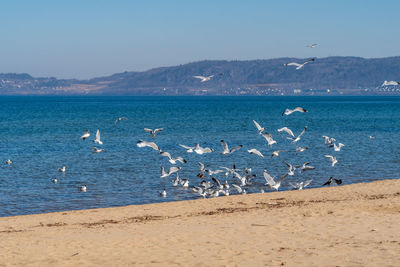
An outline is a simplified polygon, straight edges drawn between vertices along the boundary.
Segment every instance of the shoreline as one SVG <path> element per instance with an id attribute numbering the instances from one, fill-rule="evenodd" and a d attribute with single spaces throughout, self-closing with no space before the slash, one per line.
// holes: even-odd
<path id="1" fill-rule="evenodd" d="M 179 201 L 95 209 L 0 217 L 0 230 L 1 266 L 18 265 L 46 266 L 55 264 L 65 266 L 78 265 L 130 265 L 135 264 L 170 265 L 174 264 L 183 265 L 280 265 L 333 266 L 338 265 L 395 266 L 400 264 L 400 192 L 400 179 L 394 179 L 325 188 L 315 188 L 298 191 L 286 191 L 261 194 L 237 195 L 216 198 Z"/>

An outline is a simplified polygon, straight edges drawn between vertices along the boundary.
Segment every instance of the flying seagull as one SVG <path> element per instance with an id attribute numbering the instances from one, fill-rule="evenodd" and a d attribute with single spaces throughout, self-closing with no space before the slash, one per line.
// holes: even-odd
<path id="1" fill-rule="evenodd" d="M 214 78 L 214 75 L 209 75 L 211 76 L 193 76 L 193 77 L 201 80 L 201 82 L 205 82 L 210 81 L 213 76 Z"/>
<path id="2" fill-rule="evenodd" d="M 154 150 L 161 151 L 157 144 L 156 144 L 153 142 L 148 142 L 140 140 L 137 142 L 137 146 L 141 148 L 144 147 L 150 147 L 154 149 Z"/>
<path id="3" fill-rule="evenodd" d="M 289 134 L 290 136 L 295 137 L 292 131 L 293 130 L 291 130 L 287 127 L 283 127 L 279 129 L 278 128 L 277 132 L 280 133 L 283 131 Z"/>
<path id="4" fill-rule="evenodd" d="M 224 140 L 220 140 L 220 142 L 223 148 L 223 152 L 220 152 L 220 153 L 225 155 L 230 154 L 238 150 L 243 147 L 243 145 L 239 145 L 234 147 L 230 149 L 229 149 L 228 145 Z"/>
<path id="5" fill-rule="evenodd" d="M 383 84 L 380 86 L 395 86 L 400 85 L 400 82 L 394 81 L 387 81 L 385 80 Z"/>
<path id="6" fill-rule="evenodd" d="M 284 150 L 276 150 L 278 151 L 273 151 L 271 157 L 278 157 L 280 152 L 284 152 Z"/>
<path id="7" fill-rule="evenodd" d="M 93 142 L 98 144 L 101 145 L 104 143 L 101 141 L 100 132 L 98 128 L 96 134 L 96 138 L 97 139 L 93 140 Z"/>
<path id="8" fill-rule="evenodd" d="M 305 126 L 302 132 L 295 138 L 287 137 L 288 139 L 292 140 L 292 143 L 295 143 L 299 141 L 302 135 L 306 132 L 307 128 L 307 126 Z"/>
<path id="9" fill-rule="evenodd" d="M 288 169 L 288 173 L 287 174 L 291 176 L 293 176 L 296 169 L 300 167 L 300 166 L 297 165 L 295 166 L 292 165 L 287 162 L 283 162 L 287 165 Z"/>
<path id="10" fill-rule="evenodd" d="M 148 128 L 144 128 L 145 131 L 151 134 L 152 138 L 153 138 L 155 137 L 157 132 L 159 132 L 163 130 L 163 128 L 158 128 L 153 130 Z"/>
<path id="11" fill-rule="evenodd" d="M 327 136 L 322 136 L 324 139 L 324 144 L 328 146 L 332 145 L 334 141 L 335 143 L 336 139 L 332 137 L 333 138 L 331 138 Z"/>
<path id="12" fill-rule="evenodd" d="M 272 135 L 268 133 L 262 133 L 262 135 L 266 140 L 267 141 L 269 146 L 272 147 L 273 144 L 277 144 L 276 143 L 275 139 L 274 141 Z"/>
<path id="13" fill-rule="evenodd" d="M 282 180 L 286 178 L 289 175 L 287 174 L 286 174 L 282 177 L 276 181 L 270 176 L 266 170 L 264 170 L 264 177 L 266 181 L 266 183 L 265 185 L 272 189 L 278 190 L 281 184 Z"/>
<path id="14" fill-rule="evenodd" d="M 282 117 L 284 115 L 289 115 L 297 111 L 298 112 L 304 113 L 308 112 L 307 110 L 301 107 L 297 107 L 293 109 L 284 109 L 286 110 L 282 113 Z"/>
<path id="15" fill-rule="evenodd" d="M 315 58 L 311 58 L 313 59 L 308 60 L 301 64 L 299 63 L 293 62 L 285 64 L 283 65 L 286 66 L 296 66 L 296 70 L 298 70 L 302 68 L 307 64 L 311 62 L 314 62 L 315 60 Z"/>
<path id="16" fill-rule="evenodd" d="M 171 167 L 168 172 L 165 172 L 165 170 L 162 166 L 161 169 L 161 178 L 167 177 L 173 173 L 177 172 L 182 168 L 178 167 L 174 167 L 176 166 L 172 167 Z"/>
<path id="17" fill-rule="evenodd" d="M 314 44 L 308 45 L 305 47 L 314 48 L 319 44 L 314 43 Z"/>
<path id="18" fill-rule="evenodd" d="M 169 162 L 172 164 L 176 164 L 177 162 L 178 161 L 182 163 L 187 163 L 187 161 L 181 157 L 173 158 L 169 152 L 161 152 L 160 150 L 160 155 L 165 156 L 169 158 Z"/>
<path id="19" fill-rule="evenodd" d="M 345 146 L 345 145 L 341 143 L 340 142 L 337 146 L 336 143 L 333 144 L 334 150 L 335 151 L 337 152 L 340 151 L 343 146 Z"/>
<path id="20" fill-rule="evenodd" d="M 338 185 L 342 184 L 342 180 L 340 179 L 336 179 L 332 177 L 330 177 L 328 181 L 323 184 L 322 186 L 329 185 L 329 186 L 334 183 L 338 184 Z"/>
<path id="21" fill-rule="evenodd" d="M 310 165 L 309 166 L 310 162 L 308 162 L 304 163 L 301 167 L 302 172 L 304 172 L 310 170 L 314 170 L 315 168 L 315 167 Z"/>
<path id="22" fill-rule="evenodd" d="M 239 194 L 246 194 L 246 190 L 241 188 L 241 187 L 235 184 L 232 184 L 232 186 L 236 189 Z"/>
<path id="23" fill-rule="evenodd" d="M 295 189 L 301 190 L 307 186 L 312 182 L 311 178 L 310 180 L 303 181 L 299 183 L 293 183 L 289 182 L 289 184 L 290 184 L 292 188 L 297 188 Z"/>
<path id="24" fill-rule="evenodd" d="M 116 124 L 122 121 L 123 120 L 128 120 L 128 118 L 124 117 L 120 117 L 116 119 L 114 123 Z"/>
<path id="25" fill-rule="evenodd" d="M 180 147 L 185 148 L 187 153 L 193 153 L 193 152 L 195 148 L 196 147 L 190 147 L 185 145 L 179 144 L 179 146 L 182 146 Z"/>
<path id="26" fill-rule="evenodd" d="M 300 153 L 306 150 L 308 150 L 308 147 L 302 147 L 296 146 L 296 152 Z"/>
<path id="27" fill-rule="evenodd" d="M 90 135 L 89 130 L 84 131 L 86 132 L 81 136 L 81 139 L 86 140 Z"/>
<path id="28" fill-rule="evenodd" d="M 338 162 L 336 158 L 330 155 L 325 155 L 325 157 L 331 160 L 332 166 L 333 168 L 334 166 L 337 162 Z"/>
<path id="29" fill-rule="evenodd" d="M 254 120 L 253 121 L 253 122 L 255 125 L 260 135 L 261 134 L 262 134 L 263 131 L 267 129 L 265 127 L 261 127 L 259 123 Z"/>
<path id="30" fill-rule="evenodd" d="M 213 149 L 206 147 L 207 148 L 200 147 L 200 145 L 196 143 L 195 142 L 195 147 L 194 152 L 200 155 L 204 154 L 205 153 L 210 153 L 214 151 Z"/>
<path id="31" fill-rule="evenodd" d="M 254 148 L 247 151 L 251 154 L 254 154 L 259 156 L 263 158 L 264 158 L 263 154 L 258 150 Z"/>

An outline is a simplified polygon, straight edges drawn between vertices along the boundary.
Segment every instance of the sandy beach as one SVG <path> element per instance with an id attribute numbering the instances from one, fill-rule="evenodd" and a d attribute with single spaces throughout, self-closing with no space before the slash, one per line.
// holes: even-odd
<path id="1" fill-rule="evenodd" d="M 400 180 L 385 180 L 376 182 L 307 190 L 233 196 L 189 201 L 53 213 L 0 218 L 0 266 L 124 266 L 129 265 L 182 266 L 400 266 Z"/>

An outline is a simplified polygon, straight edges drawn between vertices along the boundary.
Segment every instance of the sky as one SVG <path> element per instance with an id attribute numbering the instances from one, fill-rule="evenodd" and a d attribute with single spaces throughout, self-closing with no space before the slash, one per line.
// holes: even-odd
<path id="1" fill-rule="evenodd" d="M 142 71 L 161 66 L 170 66 L 203 60 L 238 60 L 267 59 L 281 57 L 300 57 L 357 56 L 370 58 L 396 56 L 400 55 L 400 38 L 399 21 L 400 1 L 396 0 L 266 0 L 205 0 L 201 1 L 179 0 L 115 0 L 111 1 L 99 0 L 2 0 L 0 22 L 0 73 L 28 73 L 36 77 L 47 77 L 87 79 L 127 71 Z M 305 46 L 317 42 L 317 47 L 312 49 Z"/>

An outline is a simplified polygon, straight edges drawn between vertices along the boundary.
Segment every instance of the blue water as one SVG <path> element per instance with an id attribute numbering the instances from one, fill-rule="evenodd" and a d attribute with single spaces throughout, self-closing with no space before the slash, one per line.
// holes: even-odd
<path id="1" fill-rule="evenodd" d="M 135 143 L 140 139 L 151 141 L 151 137 L 142 128 L 165 128 L 154 140 L 164 151 L 169 151 L 174 157 L 182 156 L 189 162 L 181 167 L 180 176 L 189 178 L 191 186 L 199 183 L 197 162 L 201 161 L 213 170 L 221 166 L 231 167 L 234 162 L 238 168 L 251 167 L 257 176 L 253 185 L 246 189 L 250 192 L 259 192 L 265 182 L 262 173 L 265 168 L 273 176 L 281 177 L 287 170 L 284 160 L 297 165 L 309 161 L 317 169 L 303 173 L 298 172 L 284 180 L 281 190 L 289 190 L 288 182 L 312 179 L 311 187 L 319 187 L 331 176 L 343 179 L 343 184 L 372 181 L 381 179 L 400 178 L 400 98 L 396 97 L 27 97 L 0 97 L 0 216 L 25 214 L 181 200 L 198 198 L 190 190 L 172 186 L 171 177 L 160 179 L 160 165 L 168 168 L 172 165 L 151 148 L 138 148 Z M 296 155 L 294 145 L 282 135 L 277 134 L 276 129 L 287 126 L 297 135 L 307 124 L 308 130 L 297 144 L 311 149 Z M 191 145 L 195 142 L 214 148 L 216 152 L 204 155 L 189 154 L 177 144 Z M 253 119 L 257 121 L 269 131 L 277 142 L 270 150 L 264 138 L 257 134 Z M 96 128 L 100 129 L 106 153 L 91 154 L 92 141 Z M 220 139 L 224 139 L 232 146 L 242 144 L 242 149 L 230 155 L 225 156 L 218 153 L 221 149 Z M 345 145 L 339 153 L 323 144 L 322 134 L 333 137 Z M 286 107 L 302 106 L 310 111 L 304 114 L 298 113 L 282 117 L 281 113 Z M 258 148 L 267 157 L 263 158 L 248 154 L 247 149 Z M 339 163 L 333 168 L 324 154 L 336 155 Z M 84 142 L 79 138 L 87 128 L 93 135 Z M 277 158 L 270 158 L 271 152 L 278 149 L 286 150 Z M 125 116 L 130 120 L 114 124 L 115 118 Z M 167 191 L 167 198 L 161 198 L 158 192 L 165 187 Z M 56 170 L 63 165 L 67 166 L 67 171 L 64 175 Z M 78 186 L 87 184 L 87 193 L 79 192 Z M 51 181 L 53 177 L 58 177 L 59 183 L 54 185 Z M 12 159 L 12 165 L 3 164 L 6 159 Z M 220 180 L 225 180 L 225 176 L 220 174 Z M 229 176 L 230 183 L 236 181 Z M 377 138 L 371 141 L 370 135 Z"/>

